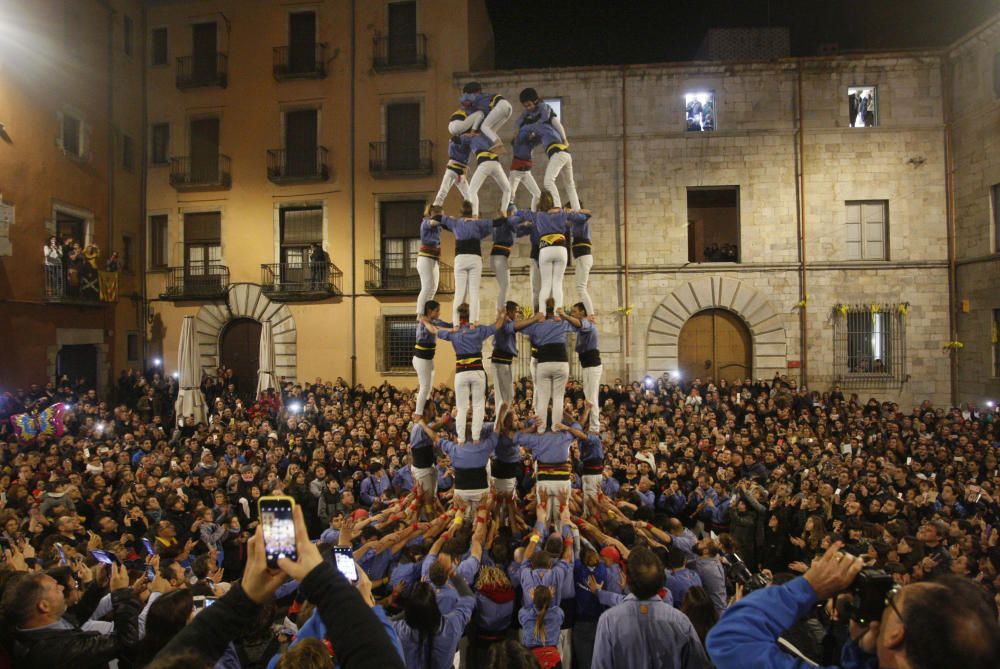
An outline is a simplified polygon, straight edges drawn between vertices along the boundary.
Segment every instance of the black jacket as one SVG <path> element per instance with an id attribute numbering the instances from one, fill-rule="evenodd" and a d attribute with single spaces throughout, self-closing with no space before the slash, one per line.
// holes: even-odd
<path id="1" fill-rule="evenodd" d="M 68 667 L 74 669 L 105 669 L 110 660 L 119 659 L 119 667 L 131 667 L 134 650 L 139 641 L 138 616 L 141 609 L 141 603 L 130 588 L 122 588 L 111 593 L 115 630 L 109 635 L 84 631 L 78 628 L 68 629 L 45 629 L 22 631 L 14 630 L 14 665 L 20 669 L 52 669 L 56 667 Z"/>
<path id="2" fill-rule="evenodd" d="M 324 562 L 312 570 L 300 584 L 301 592 L 315 605 L 327 630 L 327 636 L 336 655 L 338 664 L 343 669 L 404 669 L 403 661 L 392 644 L 381 622 L 350 583 L 330 563 Z M 210 662 L 217 662 L 229 643 L 245 632 L 246 622 L 255 618 L 260 607 L 245 594 L 241 586 L 236 585 L 212 606 L 205 609 L 161 650 L 156 658 L 163 658 L 193 650 Z"/>

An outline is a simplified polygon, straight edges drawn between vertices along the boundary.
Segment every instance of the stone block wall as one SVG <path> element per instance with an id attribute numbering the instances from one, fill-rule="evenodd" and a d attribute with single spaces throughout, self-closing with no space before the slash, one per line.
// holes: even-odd
<path id="1" fill-rule="evenodd" d="M 947 402 L 949 385 L 948 357 L 940 350 L 948 335 L 947 231 L 940 56 L 934 52 L 902 57 L 861 57 L 745 64 L 700 63 L 491 73 L 458 77 L 459 85 L 473 78 L 515 102 L 522 87 L 532 86 L 544 97 L 560 99 L 581 202 L 592 211 L 595 264 L 589 287 L 598 311 L 606 379 L 667 371 L 677 360 L 677 334 L 688 317 L 706 308 L 726 308 L 740 316 L 752 332 L 754 377 L 769 378 L 778 372 L 799 379 L 795 362 L 808 359 L 808 384 L 821 391 L 839 381 L 833 358 L 834 306 L 840 303 L 911 303 L 905 335 L 908 377 L 893 387 L 864 392 L 911 402 Z M 687 189 L 708 186 L 739 186 L 740 263 L 688 263 Z M 889 200 L 888 259 L 874 262 L 847 261 L 844 249 L 846 200 Z M 702 134 L 685 131 L 684 93 L 714 90 L 719 129 Z M 863 129 L 848 128 L 848 85 L 878 86 L 879 127 Z M 799 310 L 800 270 L 797 169 L 804 169 L 806 294 L 806 347 L 803 352 Z M 526 242 L 514 248 L 512 298 L 524 303 L 529 299 Z M 483 314 L 494 305 L 495 287 L 488 269 L 483 279 Z M 802 85 L 803 156 L 799 155 L 797 129 L 798 82 Z M 567 304 L 577 301 L 572 265 L 564 282 Z M 541 186 L 547 159 L 538 150 L 533 173 Z M 499 194 L 491 183 L 480 194 L 480 201 L 492 202 Z M 501 136 L 513 135 L 513 119 Z"/>

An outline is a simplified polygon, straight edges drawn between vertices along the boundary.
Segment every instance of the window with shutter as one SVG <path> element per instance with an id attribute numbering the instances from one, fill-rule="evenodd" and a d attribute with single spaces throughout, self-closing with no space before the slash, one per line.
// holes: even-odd
<path id="1" fill-rule="evenodd" d="M 292 266 L 305 264 L 309 259 L 311 246 L 316 243 L 322 244 L 323 238 L 322 224 L 323 220 L 323 209 L 320 205 L 313 207 L 289 207 L 280 209 L 280 230 L 281 262 Z"/>
<path id="2" fill-rule="evenodd" d="M 151 133 L 151 155 L 150 160 L 153 165 L 161 165 L 169 163 L 169 144 L 170 128 L 169 123 L 157 123 L 152 126 Z"/>
<path id="3" fill-rule="evenodd" d="M 851 260 L 888 260 L 887 239 L 888 200 L 875 200 L 873 201 L 849 201 L 845 203 L 845 222 L 846 226 L 844 242 L 845 258 Z"/>

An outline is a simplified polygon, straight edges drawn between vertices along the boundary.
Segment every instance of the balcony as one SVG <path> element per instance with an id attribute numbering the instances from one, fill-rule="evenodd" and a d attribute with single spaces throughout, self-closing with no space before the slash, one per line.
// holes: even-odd
<path id="1" fill-rule="evenodd" d="M 205 160 L 192 160 L 190 156 L 174 157 L 170 158 L 170 185 L 180 192 L 223 190 L 231 188 L 231 160 L 228 156 L 220 154 L 217 161 Z"/>
<path id="2" fill-rule="evenodd" d="M 328 156 L 328 150 L 321 146 L 316 149 L 315 155 L 305 155 L 294 152 L 290 153 L 285 149 L 267 150 L 267 179 L 276 184 L 289 184 L 325 181 L 329 179 Z"/>
<path id="3" fill-rule="evenodd" d="M 270 298 L 277 301 L 289 301 L 298 300 L 303 301 L 323 299 L 330 297 L 342 296 L 342 286 L 343 274 L 341 270 L 331 263 L 313 265 L 307 262 L 261 264 L 261 284 L 263 292 Z"/>
<path id="4" fill-rule="evenodd" d="M 228 267 L 220 265 L 197 266 L 193 265 L 186 267 L 173 267 L 168 269 L 165 292 L 160 297 L 164 299 L 177 300 L 191 299 L 195 300 L 220 298 L 227 292 L 230 282 L 230 273 Z"/>
<path id="5" fill-rule="evenodd" d="M 365 260 L 365 290 L 372 295 L 397 295 L 418 294 L 421 288 L 420 279 L 414 267 L 408 267 L 403 254 L 386 253 L 379 259 L 373 259 Z M 440 261 L 439 265 L 440 273 L 438 294 L 454 294 L 453 268 Z"/>
<path id="6" fill-rule="evenodd" d="M 177 57 L 176 85 L 178 89 L 183 90 L 202 87 L 217 87 L 226 88 L 228 81 L 228 59 L 226 54 L 217 53 L 214 60 L 210 58 L 196 60 L 194 56 Z"/>
<path id="7" fill-rule="evenodd" d="M 417 33 L 403 35 L 381 35 L 377 34 L 374 38 L 373 59 L 373 67 L 378 72 L 401 70 L 427 69 L 426 40 L 426 35 Z"/>
<path id="8" fill-rule="evenodd" d="M 326 43 L 317 43 L 313 54 L 305 53 L 287 46 L 273 47 L 273 63 L 272 70 L 274 78 L 279 81 L 284 81 L 300 79 L 322 79 L 326 77 L 326 62 L 325 55 Z"/>
<path id="9" fill-rule="evenodd" d="M 375 178 L 392 177 L 410 177 L 427 176 L 433 174 L 433 164 L 432 157 L 433 143 L 429 140 L 418 140 L 410 142 L 369 142 L 369 171 Z"/>
<path id="10" fill-rule="evenodd" d="M 88 265 L 82 271 L 68 268 L 62 265 L 50 265 L 46 264 L 42 267 L 44 287 L 44 299 L 45 303 L 101 307 L 118 301 L 118 272 L 99 272 Z"/>

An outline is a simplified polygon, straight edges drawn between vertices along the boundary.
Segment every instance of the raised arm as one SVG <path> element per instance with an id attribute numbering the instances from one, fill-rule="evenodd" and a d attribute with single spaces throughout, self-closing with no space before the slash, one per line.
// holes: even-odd
<path id="1" fill-rule="evenodd" d="M 567 313 L 561 307 L 556 310 L 560 317 L 562 318 L 578 329 L 582 327 L 582 320 L 575 317 Z"/>

